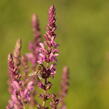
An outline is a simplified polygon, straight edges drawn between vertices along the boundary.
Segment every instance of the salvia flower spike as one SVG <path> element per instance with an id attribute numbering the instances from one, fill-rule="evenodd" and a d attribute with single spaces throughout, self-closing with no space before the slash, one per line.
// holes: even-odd
<path id="1" fill-rule="evenodd" d="M 39 54 L 39 46 L 40 48 L 39 44 L 41 41 L 41 35 L 40 30 L 38 17 L 34 14 L 32 16 L 32 27 L 34 35 L 34 39 L 30 42 L 29 47 L 29 51 L 30 49 L 31 53 L 26 54 L 29 60 L 32 62 L 33 66 L 37 64 L 37 62 Z"/>
<path id="2" fill-rule="evenodd" d="M 65 98 L 68 92 L 69 84 L 69 70 L 67 66 L 66 65 L 63 69 L 62 75 L 60 89 L 61 87 L 60 94 L 60 99 L 61 109 L 67 109 L 66 106 L 65 102 L 64 101 Z"/>
<path id="3" fill-rule="evenodd" d="M 23 109 L 23 105 L 21 101 L 20 90 L 21 86 L 20 88 L 20 84 L 21 80 L 20 82 L 20 76 L 18 72 L 17 73 L 17 68 L 15 66 L 13 59 L 13 55 L 11 54 L 9 54 L 8 59 L 8 66 L 9 80 L 8 82 L 9 86 L 9 90 L 11 97 L 10 95 L 10 100 L 9 101 L 6 109 Z"/>
<path id="4" fill-rule="evenodd" d="M 10 98 L 7 105 L 6 109 L 29 109 L 27 108 L 36 109 L 67 109 L 64 100 L 68 92 L 69 80 L 69 72 L 67 67 L 64 67 L 62 76 L 61 89 L 59 95 L 58 95 L 54 93 L 50 93 L 50 89 L 51 89 L 53 85 L 50 80 L 54 77 L 55 77 L 56 71 L 57 57 L 59 54 L 58 45 L 55 40 L 56 38 L 56 32 L 55 34 L 56 28 L 56 10 L 54 5 L 51 5 L 48 11 L 48 23 L 46 27 L 46 31 L 44 35 L 41 35 L 38 18 L 34 13 L 32 16 L 32 27 L 34 36 L 33 40 L 29 43 L 29 53 L 23 54 L 24 55 L 21 54 L 22 42 L 21 40 L 17 40 L 15 48 L 13 52 L 14 53 L 9 54 L 8 59 L 8 73 L 9 79 L 8 81 Z"/>

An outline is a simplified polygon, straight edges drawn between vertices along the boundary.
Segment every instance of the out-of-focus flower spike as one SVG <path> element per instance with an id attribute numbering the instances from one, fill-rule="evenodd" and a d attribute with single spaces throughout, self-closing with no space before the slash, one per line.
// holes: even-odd
<path id="1" fill-rule="evenodd" d="M 64 99 L 68 92 L 69 84 L 69 70 L 67 66 L 66 65 L 63 69 L 62 77 L 60 87 L 61 88 L 60 93 L 60 98 L 61 108 L 59 109 L 66 109 L 66 105 L 65 104 Z"/>
<path id="2" fill-rule="evenodd" d="M 32 52 L 27 54 L 28 60 L 32 62 L 34 68 L 34 66 L 36 66 L 38 60 L 39 52 L 40 45 L 39 44 L 41 41 L 41 35 L 40 30 L 38 17 L 34 14 L 32 16 L 32 26 L 34 35 L 34 39 L 30 42 L 29 46 L 29 50 Z"/>
<path id="3" fill-rule="evenodd" d="M 41 36 L 39 22 L 38 18 L 35 13 L 34 15 L 33 13 L 32 18 L 32 25 L 34 36 L 34 37 L 33 41 L 29 44 L 29 48 L 32 52 L 34 54 L 37 50 L 36 51 L 37 47 L 39 47 L 39 44 L 41 40 Z"/>
<path id="4" fill-rule="evenodd" d="M 33 32 L 35 37 L 40 37 L 40 30 L 38 16 L 37 18 L 36 14 L 33 14 L 32 17 L 32 24 Z"/>
<path id="5" fill-rule="evenodd" d="M 7 109 L 23 109 L 23 105 L 21 101 L 20 94 L 19 92 L 21 87 L 20 86 L 20 75 L 21 74 L 17 73 L 17 67 L 16 69 L 17 65 L 15 68 L 14 59 L 13 61 L 13 56 L 14 55 L 10 54 L 8 56 L 8 69 L 9 79 L 8 83 L 9 87 L 9 92 L 11 96 L 10 95 L 10 99 L 6 108 Z"/>
<path id="6" fill-rule="evenodd" d="M 13 54 L 13 58 L 15 66 L 16 67 L 18 68 L 20 66 L 21 62 L 21 54 L 22 42 L 19 38 L 16 43 L 15 50 L 14 48 Z"/>

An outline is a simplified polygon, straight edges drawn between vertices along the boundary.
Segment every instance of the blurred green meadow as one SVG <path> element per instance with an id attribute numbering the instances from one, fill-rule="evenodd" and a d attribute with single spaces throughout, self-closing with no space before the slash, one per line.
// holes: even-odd
<path id="1" fill-rule="evenodd" d="M 59 83 L 61 78 L 61 74 L 62 68 L 65 65 L 69 66 L 70 70 L 70 86 L 68 96 L 66 96 L 66 102 L 69 109 L 109 109 L 109 0 L 0 0 L 0 109 L 5 109 L 9 97 L 7 89 L 8 89 L 7 80 L 8 80 L 7 69 L 7 55 L 13 50 L 15 43 L 18 38 L 22 38 L 23 44 L 22 53 L 28 52 L 28 43 L 33 37 L 31 25 L 31 16 L 34 12 L 39 16 L 42 34 L 44 34 L 45 27 L 47 23 L 47 15 L 49 6 L 54 3 L 56 7 L 57 13 L 57 41 L 60 45 L 60 54 L 57 69 L 57 74 L 54 80 L 54 85 L 53 90 L 58 93 L 59 87 Z"/>

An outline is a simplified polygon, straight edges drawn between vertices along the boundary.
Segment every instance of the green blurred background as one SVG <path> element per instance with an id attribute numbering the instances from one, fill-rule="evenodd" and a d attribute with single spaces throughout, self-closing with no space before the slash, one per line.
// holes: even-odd
<path id="1" fill-rule="evenodd" d="M 8 89 L 7 82 L 8 79 L 7 74 L 7 57 L 8 53 L 12 51 L 14 47 L 16 40 L 20 37 L 23 41 L 23 53 L 28 51 L 27 48 L 28 42 L 33 38 L 31 24 L 31 17 L 32 13 L 36 13 L 39 17 L 42 30 L 42 33 L 44 33 L 44 30 L 47 23 L 47 13 L 49 6 L 54 3 L 57 9 L 57 27 L 58 25 L 57 34 L 57 41 L 60 45 L 60 54 L 58 64 L 58 71 L 56 77 L 54 81 L 54 86 L 53 88 L 56 93 L 59 89 L 59 84 L 60 80 L 61 70 L 64 65 L 68 65 L 70 69 L 70 87 L 68 96 L 66 97 L 66 101 L 69 109 L 109 109 L 109 0 L 0 0 L 0 109 L 5 109 L 9 95 L 7 89 Z"/>

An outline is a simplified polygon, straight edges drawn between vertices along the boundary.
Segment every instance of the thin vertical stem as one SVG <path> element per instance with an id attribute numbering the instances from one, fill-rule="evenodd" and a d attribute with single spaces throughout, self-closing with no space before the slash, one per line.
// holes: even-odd
<path id="1" fill-rule="evenodd" d="M 44 108 L 46 104 L 46 99 L 44 98 L 42 105 Z M 47 83 L 47 77 L 46 79 L 45 77 L 44 82 L 45 87 L 46 87 Z M 44 93 L 44 96 L 48 95 L 47 94 L 47 90 L 45 88 Z"/>

